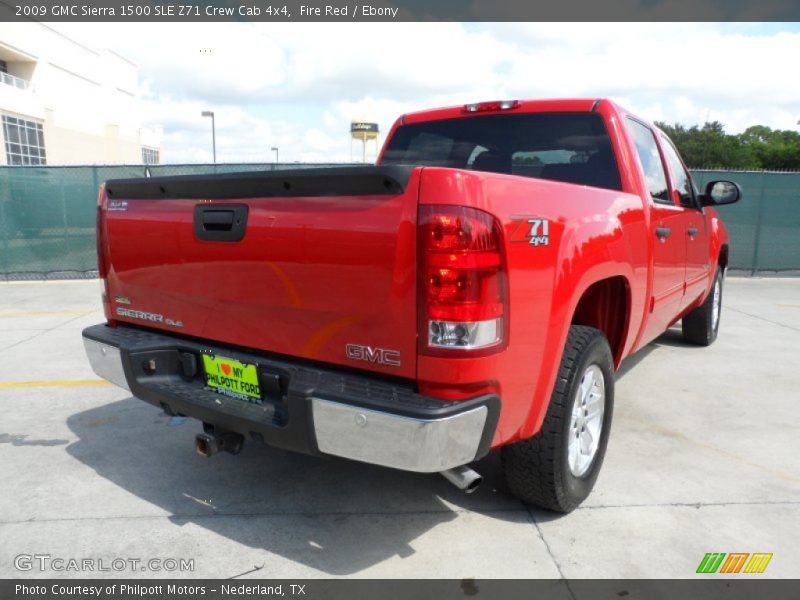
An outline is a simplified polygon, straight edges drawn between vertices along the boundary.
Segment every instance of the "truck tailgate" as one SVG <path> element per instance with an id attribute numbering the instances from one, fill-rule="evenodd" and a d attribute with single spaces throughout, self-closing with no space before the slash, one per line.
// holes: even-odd
<path id="1" fill-rule="evenodd" d="M 416 370 L 416 219 L 420 169 L 397 167 L 361 167 L 109 181 L 106 186 L 105 212 L 107 280 L 112 316 L 116 320 L 238 346 L 413 378 Z"/>

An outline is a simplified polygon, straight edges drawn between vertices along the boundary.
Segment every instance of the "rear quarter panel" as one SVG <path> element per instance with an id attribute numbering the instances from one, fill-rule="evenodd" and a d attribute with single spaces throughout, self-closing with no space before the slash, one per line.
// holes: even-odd
<path id="1" fill-rule="evenodd" d="M 509 342 L 506 351 L 483 358 L 456 359 L 419 356 L 418 377 L 422 391 L 446 395 L 448 385 L 499 393 L 504 403 L 494 442 L 495 446 L 529 437 L 537 432 L 544 418 L 572 316 L 582 293 L 595 282 L 613 276 L 624 276 L 629 290 L 629 320 L 635 325 L 626 327 L 625 349 L 631 347 L 638 325 L 644 316 L 649 252 L 645 210 L 641 198 L 634 194 L 515 176 L 428 167 L 422 173 L 420 203 L 466 205 L 489 212 L 500 221 L 504 234 L 504 247 L 508 269 L 509 311 Z M 546 246 L 529 244 L 529 218 L 549 220 L 549 239 Z"/>

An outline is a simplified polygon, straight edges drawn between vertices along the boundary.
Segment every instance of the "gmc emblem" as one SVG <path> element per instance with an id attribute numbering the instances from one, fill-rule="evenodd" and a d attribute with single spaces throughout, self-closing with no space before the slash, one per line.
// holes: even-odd
<path id="1" fill-rule="evenodd" d="M 348 359 L 361 361 L 396 367 L 401 366 L 399 351 L 355 344 L 346 344 L 346 355 Z"/>

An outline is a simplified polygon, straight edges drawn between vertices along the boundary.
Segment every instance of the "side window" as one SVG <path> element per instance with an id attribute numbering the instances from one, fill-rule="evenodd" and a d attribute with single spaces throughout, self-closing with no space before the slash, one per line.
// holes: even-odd
<path id="1" fill-rule="evenodd" d="M 662 135 L 662 147 L 673 178 L 673 182 L 674 188 L 680 193 L 680 202 L 683 207 L 694 208 L 697 206 L 695 200 L 693 187 L 691 178 L 685 168 L 670 140 Z"/>
<path id="2" fill-rule="evenodd" d="M 649 128 L 635 120 L 629 118 L 626 122 L 630 133 L 646 179 L 648 190 L 654 201 L 667 204 L 673 204 L 669 195 L 667 180 L 654 134 Z"/>

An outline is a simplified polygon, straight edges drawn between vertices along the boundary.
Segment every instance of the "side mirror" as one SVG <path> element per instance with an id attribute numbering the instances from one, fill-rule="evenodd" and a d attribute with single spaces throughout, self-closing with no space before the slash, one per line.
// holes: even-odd
<path id="1" fill-rule="evenodd" d="M 702 206 L 710 206 L 731 204 L 740 200 L 742 196 L 742 191 L 740 187 L 736 182 L 722 180 L 720 181 L 711 181 L 706 186 L 705 193 L 700 196 Z"/>

